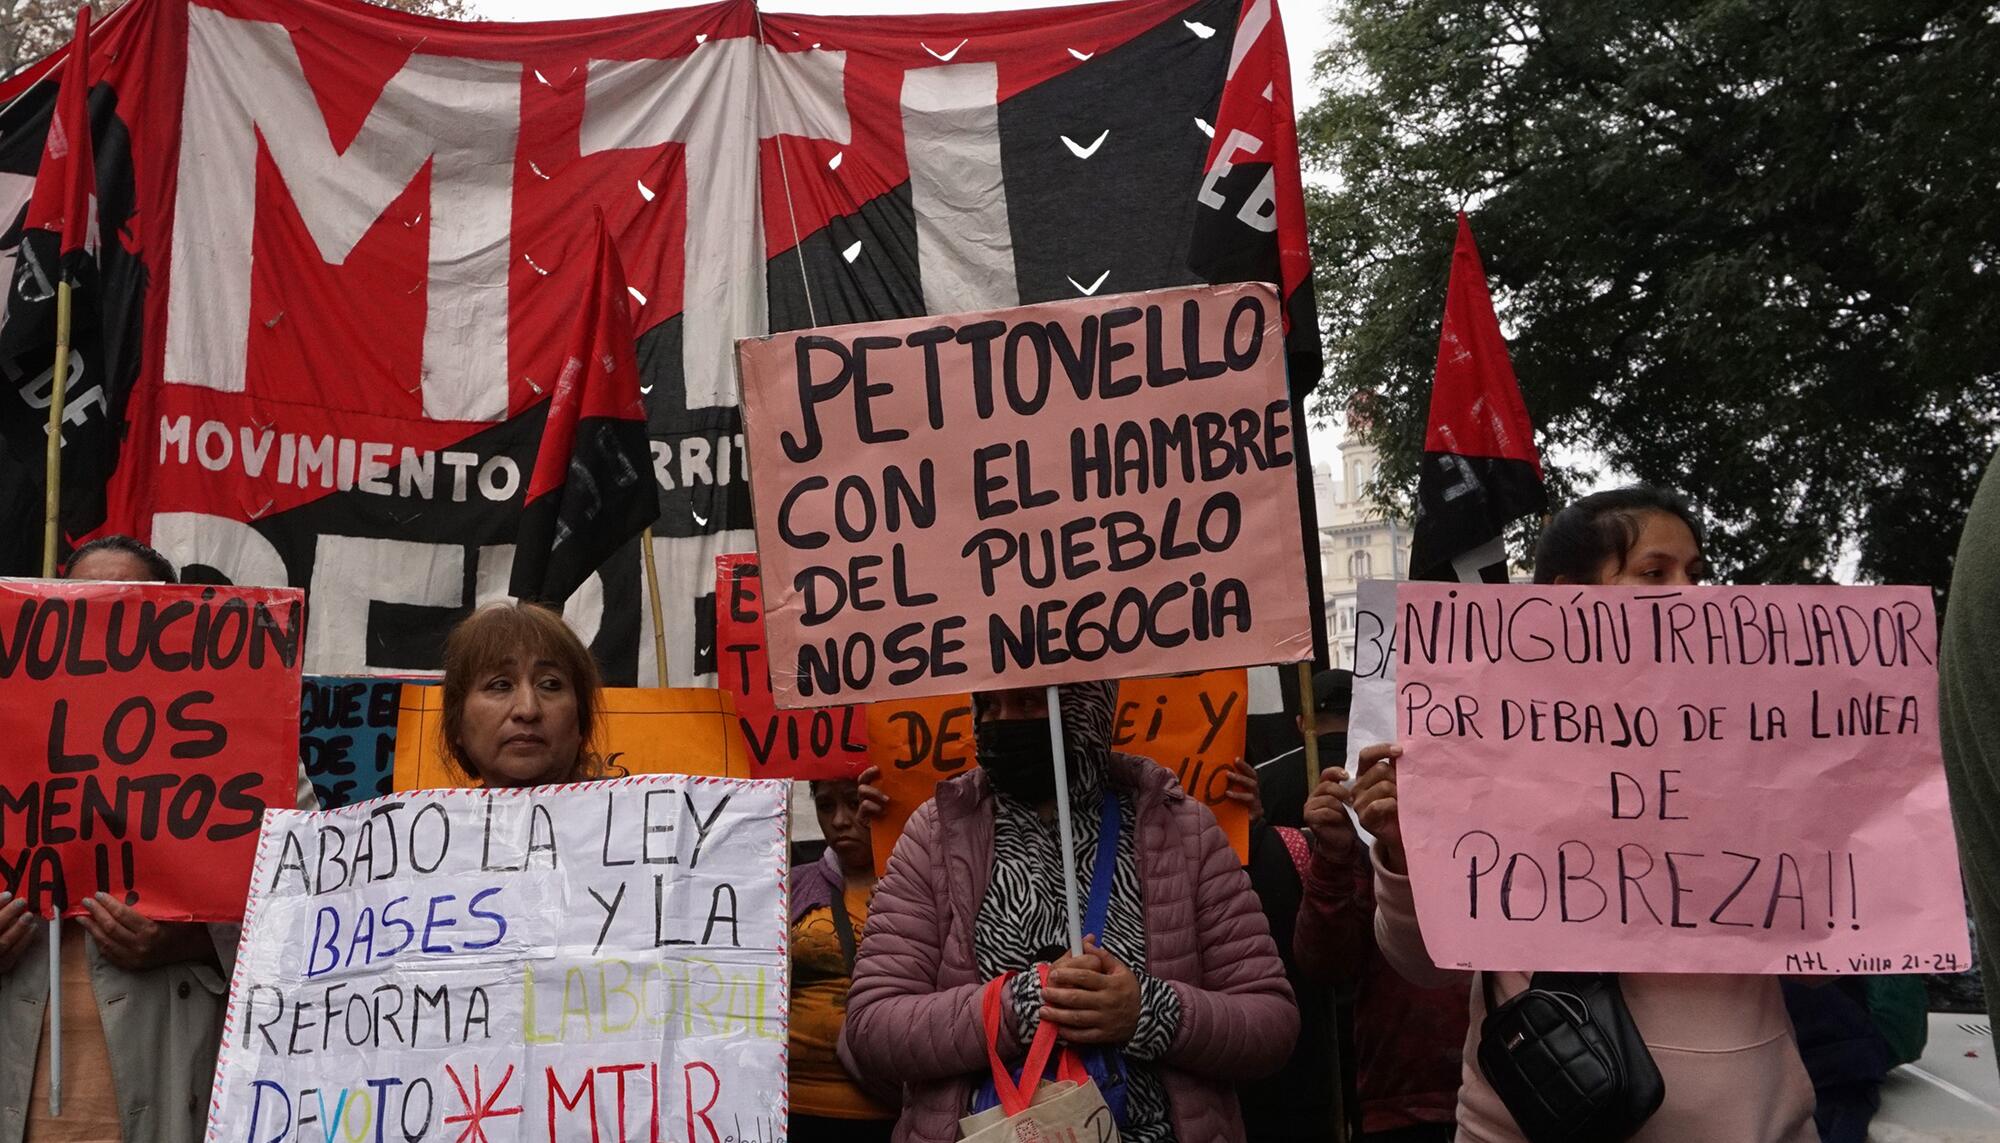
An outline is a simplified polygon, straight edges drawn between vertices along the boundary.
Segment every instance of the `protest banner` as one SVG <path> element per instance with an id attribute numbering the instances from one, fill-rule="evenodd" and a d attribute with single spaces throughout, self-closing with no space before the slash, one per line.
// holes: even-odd
<path id="1" fill-rule="evenodd" d="M 25 899 L 34 913 L 83 914 L 82 899 L 100 891 L 112 893 L 156 920 L 235 921 L 241 914 L 260 816 L 267 806 L 294 805 L 304 601 L 298 590 L 209 586 L 0 580 L 0 739 L 16 746 L 0 760 L 0 887 Z"/>
<path id="2" fill-rule="evenodd" d="M 862 706 L 850 705 L 802 710 L 779 710 L 773 701 L 762 602 L 761 574 L 754 554 L 729 554 L 717 558 L 716 607 L 717 674 L 720 688 L 731 693 L 754 777 L 812 779 L 853 777 L 868 764 L 868 714 Z"/>
<path id="3" fill-rule="evenodd" d="M 604 716 L 599 729 L 599 748 L 606 762 L 606 777 L 616 778 L 646 774 L 675 774 L 738 778 L 751 776 L 731 702 L 726 692 L 703 688 L 606 688 L 603 692 Z M 399 712 L 394 780 L 395 791 L 466 787 L 471 784 L 441 753 L 442 694 L 439 686 L 404 685 Z"/>
<path id="4" fill-rule="evenodd" d="M 783 708 L 1302 660 L 1312 654 L 1279 307 L 1270 286 L 1250 284 L 1080 299 L 981 313 L 815 329 L 737 342 L 775 699 Z"/>
<path id="5" fill-rule="evenodd" d="M 1948 813 L 1937 726 L 1937 633 L 1929 589 L 1917 587 L 1727 587 L 1651 589 L 1404 583 L 1398 593 L 1398 803 L 1419 918 L 1429 952 L 1441 966 L 1484 969 L 1718 973 L 1960 972 L 1970 964 L 1960 877 Z"/>
<path id="6" fill-rule="evenodd" d="M 1237 668 L 1195 675 L 1123 680 L 1119 685 L 1119 701 L 1113 728 L 1112 749 L 1148 758 L 1175 771 L 1179 783 L 1215 813 L 1239 855 L 1247 861 L 1249 818 L 1246 808 L 1227 798 L 1226 769 L 1242 756 L 1247 728 L 1248 672 Z M 880 770 L 877 784 L 888 800 L 887 810 L 871 825 L 878 872 L 883 869 L 909 817 L 932 795 L 936 785 L 975 764 L 972 706 L 969 694 L 870 704 L 868 710 L 869 762 Z"/>
<path id="7" fill-rule="evenodd" d="M 1319 349 L 1290 115 L 1275 110 L 1288 82 L 1279 7 L 1268 0 L 1139 0 L 1117 5 L 884 18 L 783 13 L 742 0 L 527 25 L 455 21 L 317 0 L 149 0 L 102 24 L 90 39 L 101 233 L 100 286 L 78 313 L 75 354 L 85 360 L 64 408 L 62 529 L 78 537 L 103 529 L 146 537 L 176 563 L 201 562 L 236 583 L 289 583 L 312 592 L 307 669 L 330 675 L 433 668 L 449 627 L 504 580 L 546 407 L 590 260 L 577 257 L 601 207 L 629 278 L 661 515 L 648 548 L 659 572 L 670 677 L 657 678 L 641 545 L 625 547 L 565 609 L 617 685 L 689 685 L 713 675 L 710 586 L 715 555 L 752 548 L 748 470 L 729 346 L 740 335 L 1066 295 L 1157 286 L 1243 274 L 1283 286 L 1298 384 L 1319 377 Z M 46 442 L 54 306 L 30 275 L 9 300 L 0 434 L 25 457 Z M 22 72 L 0 106 L 0 202 L 18 219 L 39 166 L 58 84 Z M 1085 163 L 1046 128 L 1060 119 L 1080 147 L 1112 128 Z"/>
<path id="8" fill-rule="evenodd" d="M 392 678 L 306 675 L 301 684 L 298 759 L 313 784 L 320 809 L 332 809 L 392 793 L 401 681 Z"/>
<path id="9" fill-rule="evenodd" d="M 577 785 L 497 791 L 444 790 L 317 813 L 273 812 L 258 841 L 242 942 L 232 980 L 206 1135 L 212 1143 L 268 1143 L 288 1139 L 406 1140 L 775 1139 L 782 1137 L 787 1013 L 787 787 L 784 783 L 652 775 Z"/>

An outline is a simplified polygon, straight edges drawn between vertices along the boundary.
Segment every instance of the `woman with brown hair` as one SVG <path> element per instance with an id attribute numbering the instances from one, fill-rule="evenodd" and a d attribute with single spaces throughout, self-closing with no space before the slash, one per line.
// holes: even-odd
<path id="1" fill-rule="evenodd" d="M 593 748 L 593 736 L 602 715 L 602 680 L 590 652 L 556 612 L 532 603 L 505 603 L 483 606 L 458 624 L 447 638 L 444 649 L 442 749 L 453 765 L 477 784 L 489 788 L 512 788 L 589 781 L 603 776 L 603 761 Z"/>

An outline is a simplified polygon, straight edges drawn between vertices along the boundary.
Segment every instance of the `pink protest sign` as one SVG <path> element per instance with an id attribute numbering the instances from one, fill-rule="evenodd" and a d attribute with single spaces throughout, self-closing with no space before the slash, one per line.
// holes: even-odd
<path id="1" fill-rule="evenodd" d="M 1421 929 L 1440 966 L 1486 969 L 1728 973 L 1879 973 L 1964 970 L 1971 957 L 1937 731 L 1937 632 L 1929 591 L 1914 587 L 1712 587 L 1652 589 L 1405 583 L 1398 588 L 1398 802 Z"/>
<path id="2" fill-rule="evenodd" d="M 1311 653 L 1295 466 L 1294 412 L 1285 385 L 1280 305 L 1268 285 L 1227 285 L 1084 299 L 991 312 L 799 331 L 737 343 L 776 705 L 813 706 L 1300 660 Z"/>

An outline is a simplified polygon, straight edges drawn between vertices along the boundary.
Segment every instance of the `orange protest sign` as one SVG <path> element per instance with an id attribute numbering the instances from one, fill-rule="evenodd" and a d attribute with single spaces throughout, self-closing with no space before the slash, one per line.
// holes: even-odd
<path id="1" fill-rule="evenodd" d="M 1124 680 L 1119 686 L 1119 705 L 1113 728 L 1112 749 L 1152 759 L 1174 771 L 1181 784 L 1213 811 L 1240 857 L 1247 860 L 1249 816 L 1246 808 L 1227 799 L 1226 771 L 1243 754 L 1247 730 L 1248 678 L 1243 668 L 1180 676 Z M 873 824 L 873 835 L 877 870 L 883 870 L 908 818 L 931 796 L 935 785 L 973 765 L 973 720 L 969 694 L 870 704 L 868 716 L 869 762 L 881 772 L 877 782 L 888 800 L 887 812 Z"/>
<path id="2" fill-rule="evenodd" d="M 1113 750 L 1148 757 L 1174 771 L 1182 787 L 1213 811 L 1240 857 L 1247 862 L 1249 817 L 1246 807 L 1227 799 L 1227 770 L 1244 754 L 1247 731 L 1248 679 L 1246 669 L 1239 668 L 1187 675 L 1124 680 L 1120 683 L 1118 711 L 1113 730 Z"/>
<path id="3" fill-rule="evenodd" d="M 875 703 L 868 705 L 868 762 L 880 771 L 877 783 L 887 798 L 887 811 L 873 823 L 872 834 L 877 872 L 886 869 L 889 856 L 909 817 L 931 796 L 935 785 L 973 765 L 973 723 L 970 696 L 964 694 Z"/>
<path id="4" fill-rule="evenodd" d="M 750 770 L 731 701 L 723 691 L 700 688 L 607 688 L 604 692 L 605 719 L 599 738 L 607 763 L 607 777 L 621 777 L 636 774 L 685 774 L 748 778 Z M 441 687 L 407 684 L 402 687 L 394 768 L 394 790 L 465 787 L 469 784 L 442 755 L 439 730 L 442 718 Z"/>

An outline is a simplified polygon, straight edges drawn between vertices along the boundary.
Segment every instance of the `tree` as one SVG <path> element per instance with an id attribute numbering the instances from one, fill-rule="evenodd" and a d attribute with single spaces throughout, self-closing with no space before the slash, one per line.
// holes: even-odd
<path id="1" fill-rule="evenodd" d="M 0 0 L 0 78 L 11 76 L 67 43 L 73 29 L 75 12 L 80 5 L 71 0 Z M 446 19 L 467 20 L 475 18 L 473 6 L 468 0 L 371 0 L 391 9 Z M 101 20 L 123 5 L 126 0 L 103 0 L 92 5 L 94 16 Z"/>
<path id="2" fill-rule="evenodd" d="M 1470 209 L 1545 456 L 1595 452 L 1617 470 L 1687 493 L 1715 524 L 1711 553 L 1722 576 L 1753 583 L 1822 579 L 1851 543 L 1865 578 L 1942 585 L 1978 477 L 1995 448 L 2000 385 L 2000 4 L 1908 0 L 1338 0 L 1336 41 L 1318 61 L 1331 89 L 1301 120 L 1306 163 L 1335 177 L 1309 204 L 1329 362 L 1322 404 L 1360 400 L 1385 461 L 1377 496 L 1408 505 L 1420 452 L 1456 209 Z M 1579 473 L 1556 465 L 1551 493 L 1564 500 Z"/>
<path id="3" fill-rule="evenodd" d="M 65 44 L 72 33 L 77 4 L 57 0 L 0 0 L 0 78 L 11 76 Z M 94 15 L 101 19 L 117 8 L 122 0 L 93 6 Z"/>

